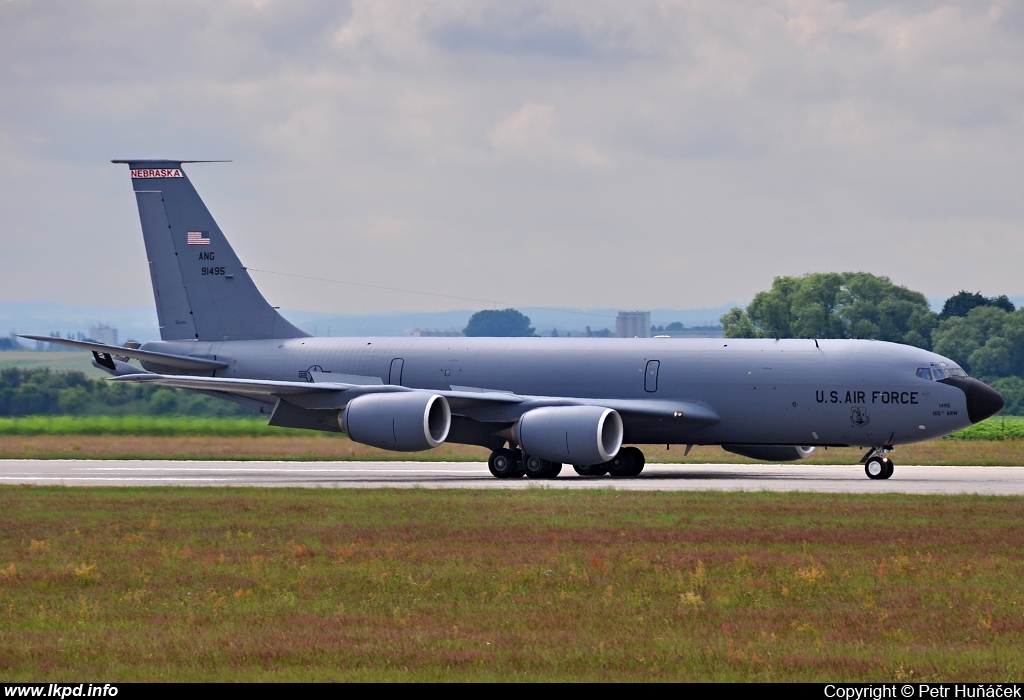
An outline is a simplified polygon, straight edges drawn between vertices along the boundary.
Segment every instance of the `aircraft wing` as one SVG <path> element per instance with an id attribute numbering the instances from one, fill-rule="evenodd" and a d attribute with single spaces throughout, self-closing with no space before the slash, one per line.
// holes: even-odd
<path id="1" fill-rule="evenodd" d="M 666 418 L 706 425 L 718 422 L 720 417 L 711 408 L 693 402 L 652 399 L 633 399 L 573 398 L 518 395 L 511 392 L 458 387 L 447 390 L 415 389 L 401 386 L 364 383 L 326 382 L 303 382 L 169 375 L 146 373 L 112 377 L 107 381 L 152 384 L 203 391 L 214 391 L 271 401 L 280 398 L 301 407 L 311 409 L 341 408 L 357 396 L 372 393 L 426 391 L 446 397 L 453 411 L 475 420 L 487 422 L 514 422 L 528 410 L 541 407 L 591 405 L 614 409 L 625 417 Z"/>
<path id="2" fill-rule="evenodd" d="M 166 366 L 195 370 L 216 370 L 228 367 L 227 363 L 205 358 L 199 358 L 110 345 L 89 341 L 81 341 L 48 336 L 26 335 L 20 335 L 21 338 L 35 340 L 92 351 L 98 357 L 103 355 L 127 357 L 156 363 Z M 108 365 L 105 361 L 104 366 L 114 369 L 114 365 L 111 359 Z"/>
<path id="3" fill-rule="evenodd" d="M 149 384 L 196 390 L 215 391 L 238 394 L 273 397 L 288 395 L 319 394 L 345 391 L 357 386 L 353 384 L 322 382 L 301 382 L 224 378 L 195 376 L 167 375 L 152 373 L 140 373 L 109 378 L 107 381 Z"/>
<path id="4" fill-rule="evenodd" d="M 277 398 L 285 398 L 290 402 L 306 408 L 340 408 L 357 396 L 369 393 L 428 391 L 444 396 L 453 408 L 484 404 L 514 405 L 522 402 L 525 398 L 503 392 L 445 391 L 420 390 L 401 386 L 381 384 L 379 379 L 371 384 L 368 378 L 351 377 L 352 382 L 330 382 L 326 381 L 306 382 L 172 375 L 149 373 L 140 373 L 111 377 L 107 381 L 150 384 L 202 391 L 214 391 L 257 398 L 272 401 Z"/>

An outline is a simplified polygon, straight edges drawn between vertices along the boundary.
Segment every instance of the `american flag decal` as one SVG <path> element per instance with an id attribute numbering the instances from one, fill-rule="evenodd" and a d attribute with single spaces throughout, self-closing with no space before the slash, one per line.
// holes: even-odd
<path id="1" fill-rule="evenodd" d="M 211 242 L 209 236 L 209 232 L 205 231 L 187 231 L 187 245 L 210 245 Z"/>

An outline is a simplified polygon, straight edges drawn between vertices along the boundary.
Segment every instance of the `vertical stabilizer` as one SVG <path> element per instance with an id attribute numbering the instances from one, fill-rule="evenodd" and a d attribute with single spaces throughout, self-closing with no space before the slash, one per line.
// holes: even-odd
<path id="1" fill-rule="evenodd" d="M 182 169 L 182 161 L 160 160 L 115 160 L 129 165 L 137 201 L 153 286 L 162 340 L 243 340 L 302 337 L 308 335 L 284 319 L 262 296 Z"/>

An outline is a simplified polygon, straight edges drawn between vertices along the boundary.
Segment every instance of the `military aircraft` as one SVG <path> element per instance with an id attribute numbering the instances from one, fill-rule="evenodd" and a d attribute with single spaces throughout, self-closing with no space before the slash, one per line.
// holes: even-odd
<path id="1" fill-rule="evenodd" d="M 893 474 L 892 447 L 943 436 L 991 416 L 1004 406 L 1002 396 L 947 358 L 915 347 L 869 340 L 802 339 L 360 338 L 312 337 L 285 320 L 262 296 L 186 175 L 180 160 L 115 160 L 129 166 L 147 252 L 162 340 L 123 347 L 38 336 L 23 337 L 92 350 L 95 365 L 112 374 L 112 381 L 178 387 L 237 402 L 269 416 L 269 425 L 346 433 L 356 442 L 396 451 L 430 450 L 447 441 L 490 448 L 489 469 L 497 478 L 554 478 L 567 463 L 583 476 L 637 477 L 646 463 L 640 444 L 719 445 L 732 453 L 774 462 L 804 459 L 817 447 L 854 446 L 868 449 L 862 461 L 869 479 L 887 479 Z M 137 359 L 144 371 L 128 363 Z"/>

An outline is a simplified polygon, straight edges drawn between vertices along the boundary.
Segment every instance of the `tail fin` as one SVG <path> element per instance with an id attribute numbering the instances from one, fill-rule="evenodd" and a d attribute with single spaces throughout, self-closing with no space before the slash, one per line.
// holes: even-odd
<path id="1" fill-rule="evenodd" d="M 242 340 L 304 337 L 308 335 L 287 321 L 266 301 L 241 263 L 181 167 L 184 161 L 156 160 L 114 160 L 129 165 L 138 206 L 154 291 L 162 340 Z"/>

